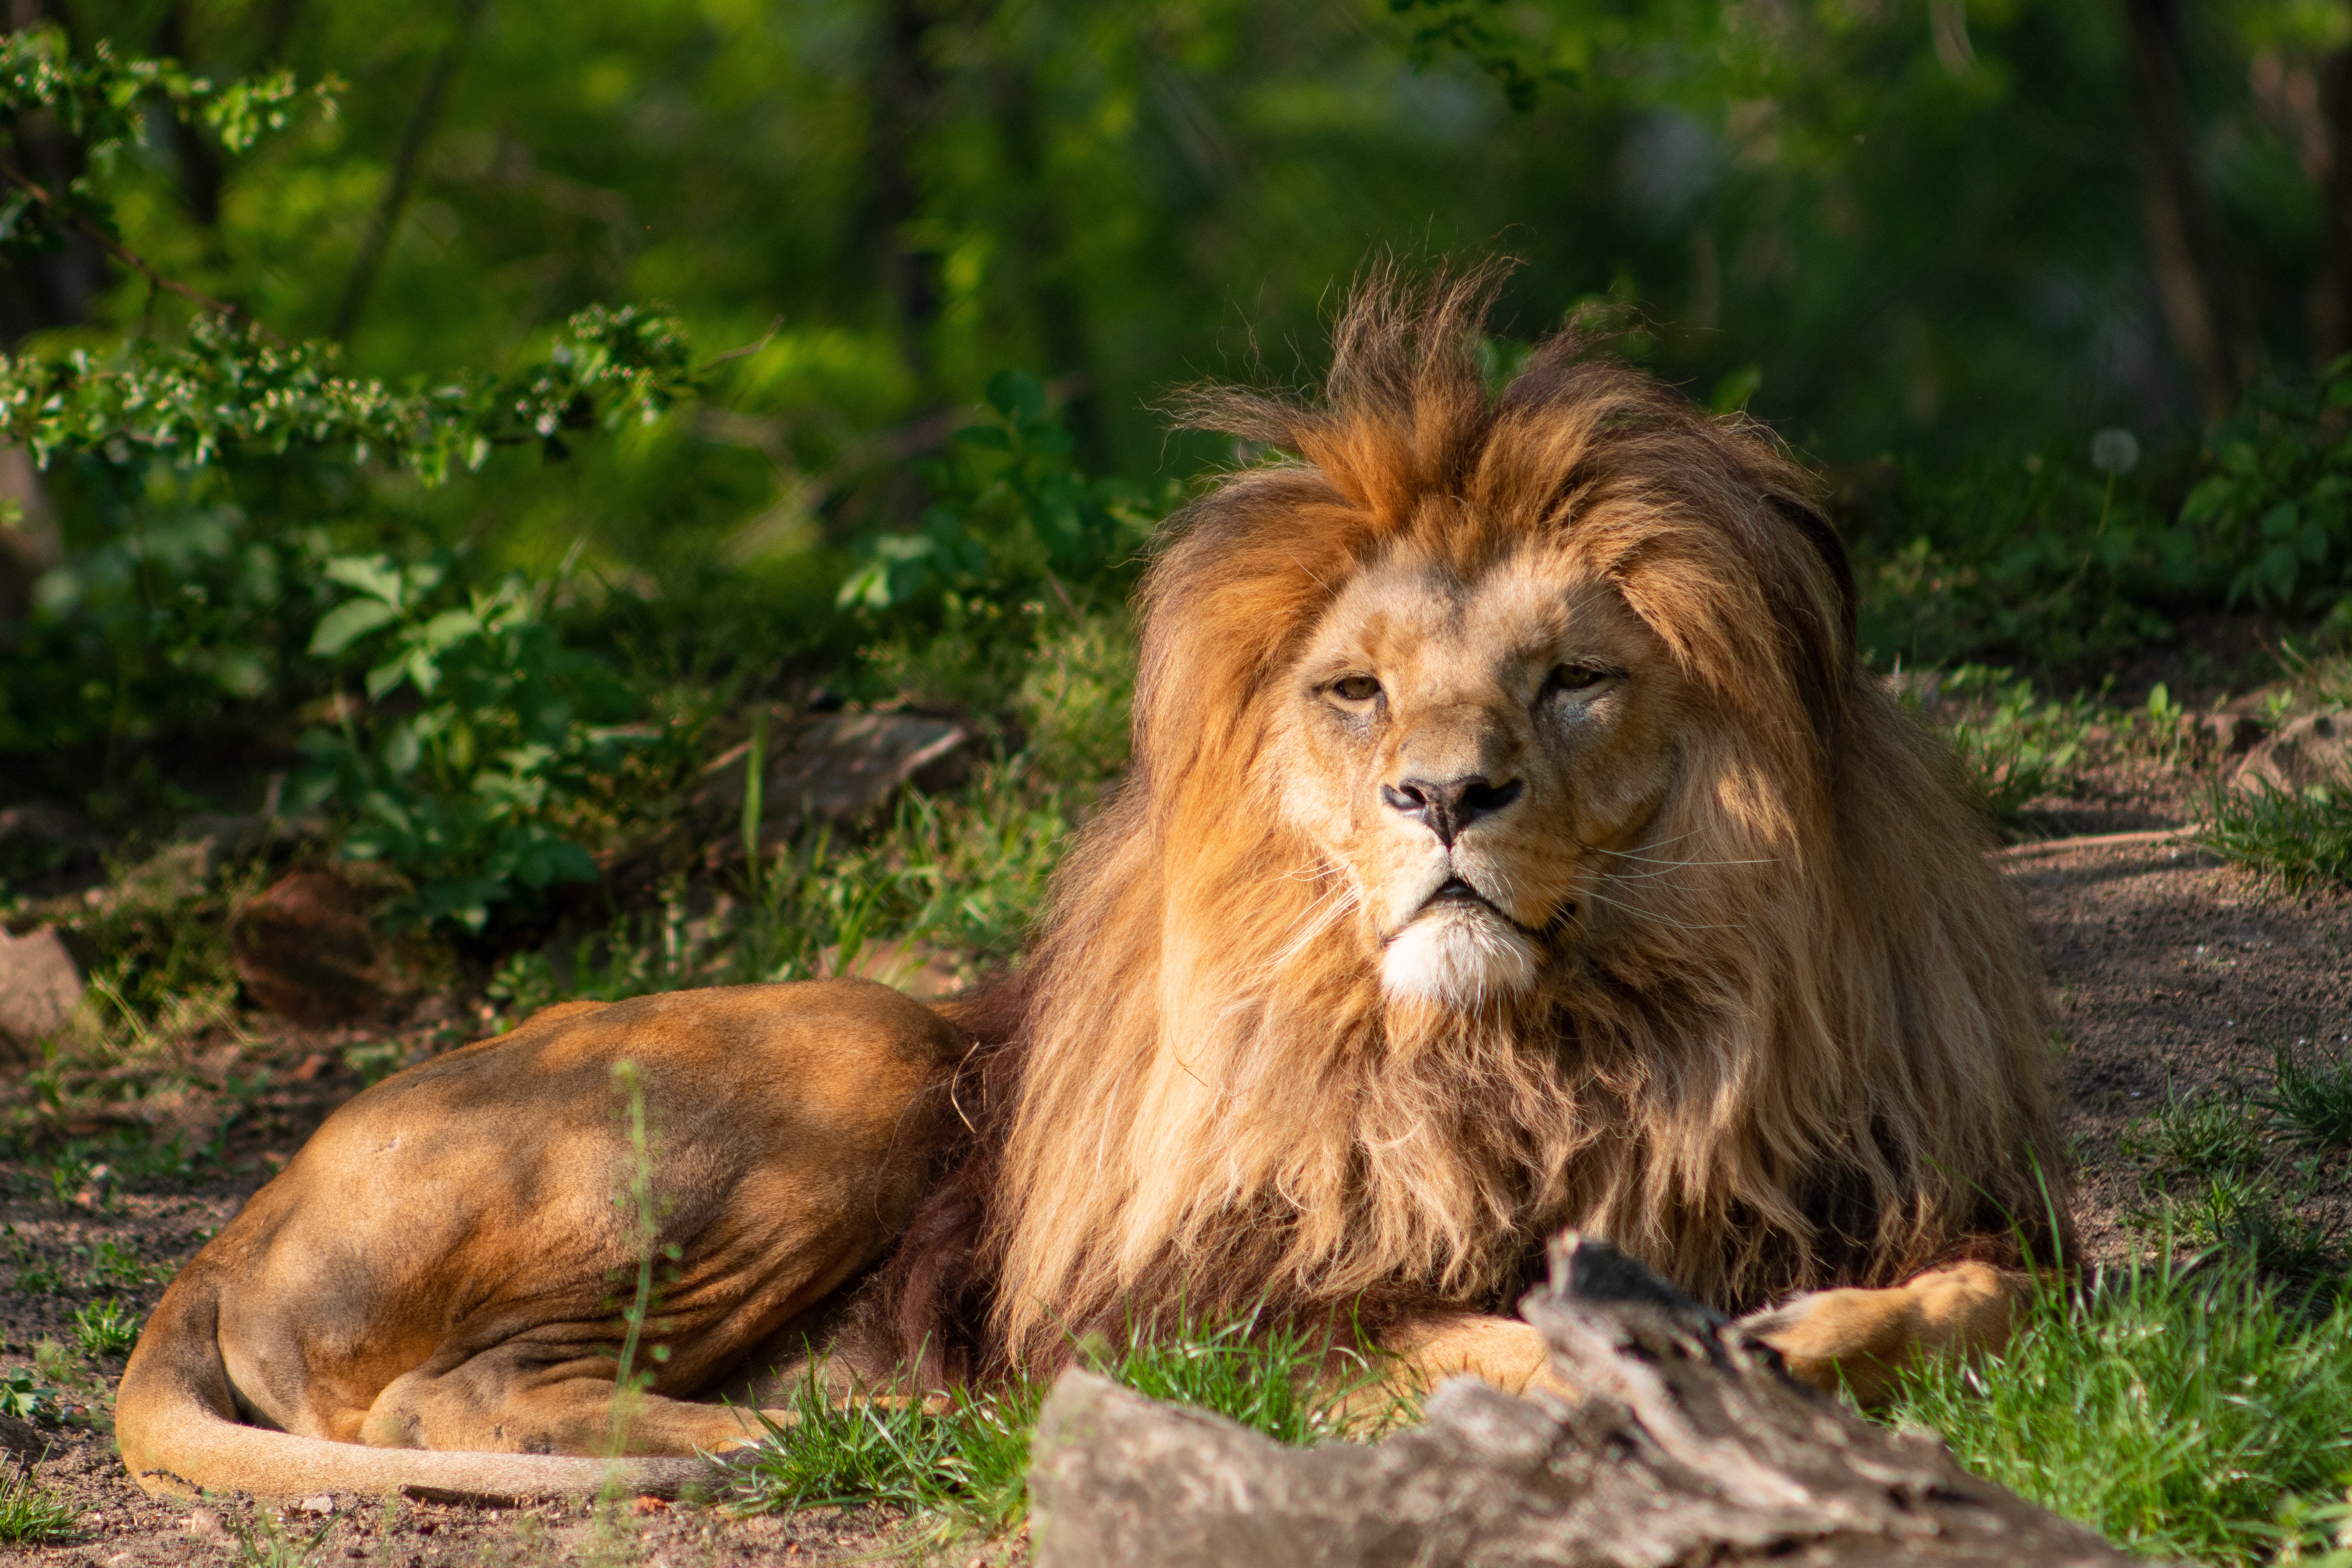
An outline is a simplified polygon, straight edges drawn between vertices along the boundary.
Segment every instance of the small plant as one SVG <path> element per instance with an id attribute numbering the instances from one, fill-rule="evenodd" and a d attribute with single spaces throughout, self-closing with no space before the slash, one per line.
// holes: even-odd
<path id="1" fill-rule="evenodd" d="M 2218 1092 L 2183 1098 L 2168 1089 L 2164 1106 L 2126 1128 L 2117 1140 L 2118 1153 L 2142 1167 L 2142 1199 L 2124 1217 L 2135 1228 L 2218 1248 L 2273 1276 L 2307 1279 L 2321 1275 L 2335 1262 L 2334 1238 L 2326 1227 L 2300 1212 L 2312 1194 L 2310 1173 L 2290 1170 L 2281 1155 L 2274 1119 L 2265 1101 Z"/>
<path id="2" fill-rule="evenodd" d="M 226 1521 L 237 1544 L 237 1562 L 241 1568 L 308 1568 L 317 1556 L 336 1522 L 331 1514 L 308 1537 L 299 1533 L 285 1512 L 273 1514 L 257 1507 L 248 1516 L 229 1512 Z"/>
<path id="3" fill-rule="evenodd" d="M 2205 798 L 2197 829 L 2198 839 L 2230 860 L 2275 879 L 2294 892 L 2318 879 L 2352 884 L 2352 781 L 2338 780 L 2295 791 L 2263 781 L 2234 788 L 2217 782 Z"/>
<path id="4" fill-rule="evenodd" d="M 2207 1175 L 2238 1174 L 2260 1167 L 2265 1156 L 2262 1140 L 2265 1123 L 2253 1104 L 2217 1093 L 2182 1097 L 2168 1087 L 2163 1105 L 2127 1126 L 2116 1142 L 2119 1154 L 2149 1168 L 2159 1182 L 2182 1174 Z"/>
<path id="5" fill-rule="evenodd" d="M 125 1247 L 110 1238 L 101 1238 L 89 1247 L 75 1247 L 74 1251 L 84 1259 L 84 1273 L 89 1283 L 136 1291 L 155 1284 L 161 1271 L 139 1259 L 134 1249 Z"/>
<path id="6" fill-rule="evenodd" d="M 2004 828 L 2018 827 L 2031 801 L 2065 789 L 2080 754 L 2083 717 L 2069 705 L 2041 700 L 2032 681 L 2011 679 L 2010 672 L 1964 665 L 1946 678 L 1943 687 L 1947 698 L 1974 706 L 1976 713 L 1945 728 L 1986 815 Z"/>
<path id="7" fill-rule="evenodd" d="M 54 1294 L 65 1285 L 63 1270 L 11 1226 L 6 1226 L 4 1234 L 9 1259 L 16 1268 L 15 1283 L 17 1289 L 27 1295 L 37 1296 Z"/>
<path id="8" fill-rule="evenodd" d="M 127 1355 L 137 1342 L 142 1324 L 136 1311 L 120 1300 L 110 1298 L 84 1305 L 74 1315 L 74 1332 L 85 1354 L 96 1360 Z"/>
<path id="9" fill-rule="evenodd" d="M 75 1514 L 71 1503 L 39 1487 L 32 1479 L 29 1465 L 22 1465 L 0 1476 L 0 1543 L 28 1544 L 67 1538 L 72 1531 Z"/>
<path id="10" fill-rule="evenodd" d="M 38 1423 L 51 1423 L 60 1418 L 60 1401 L 57 1388 L 39 1383 L 35 1369 L 20 1366 L 0 1373 L 0 1412 L 22 1420 Z"/>
<path id="11" fill-rule="evenodd" d="M 2258 1101 L 2272 1116 L 2283 1132 L 2295 1142 L 2321 1148 L 2352 1147 L 2352 1060 L 2339 1054 L 2319 1062 L 2305 1062 L 2283 1042 L 2274 1047 L 2273 1085 L 2269 1094 Z"/>

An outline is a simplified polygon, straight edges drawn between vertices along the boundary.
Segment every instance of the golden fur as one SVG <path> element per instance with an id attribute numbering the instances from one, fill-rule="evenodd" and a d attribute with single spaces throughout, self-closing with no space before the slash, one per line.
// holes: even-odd
<path id="1" fill-rule="evenodd" d="M 1555 340 L 1496 397 L 1472 357 L 1487 283 L 1476 277 L 1414 291 L 1378 282 L 1343 320 L 1325 405 L 1220 391 L 1188 400 L 1192 418 L 1287 455 L 1234 474 L 1183 515 L 1147 579 L 1133 780 L 1066 860 L 1018 998 L 995 1031 L 1013 1043 L 969 1096 L 988 1108 L 979 1156 L 917 1222 L 887 1281 L 901 1345 L 963 1343 L 976 1363 L 1055 1363 L 1072 1331 L 1189 1305 L 1386 1312 L 1506 1308 L 1547 1236 L 1566 1226 L 1605 1236 L 1704 1300 L 1733 1310 L 1824 1285 L 1888 1285 L 1930 1264 L 2042 1238 L 2063 1205 L 2035 967 L 1944 756 L 1854 660 L 1847 565 L 1801 473 L 1753 424 L 1704 416 L 1654 381 Z M 1545 942 L 1535 983 L 1459 1007 L 1384 991 L 1377 916 L 1360 871 L 1297 824 L 1296 673 L 1321 623 L 1359 578 L 1404 559 L 1458 585 L 1529 557 L 1587 596 L 1612 590 L 1655 640 L 1678 693 L 1617 771 L 1679 770 L 1622 850 L 1537 837 L 1496 879 L 1554 879 L 1576 913 Z"/>

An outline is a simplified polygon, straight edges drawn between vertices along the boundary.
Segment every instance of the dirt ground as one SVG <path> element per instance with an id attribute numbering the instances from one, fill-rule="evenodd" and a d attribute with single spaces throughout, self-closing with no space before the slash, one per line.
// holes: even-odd
<path id="1" fill-rule="evenodd" d="M 101 1169 L 74 1191 L 34 1190 L 35 1172 L 9 1169 L 0 1237 L 16 1269 L 52 1269 L 63 1283 L 47 1293 L 17 1287 L 0 1298 L 0 1373 L 39 1360 L 42 1382 L 63 1386 L 80 1412 L 63 1428 L 42 1432 L 32 1473 L 79 1510 L 78 1533 L 63 1544 L 0 1550 L 0 1561 L 114 1567 L 171 1563 L 571 1563 L 774 1564 L 847 1560 L 905 1544 L 890 1518 L 823 1511 L 793 1518 L 737 1520 L 717 1510 L 621 1499 L 599 1513 L 576 1505 L 504 1509 L 323 1495 L 282 1513 L 227 1500 L 201 1508 L 145 1498 L 113 1458 L 107 1415 L 120 1357 L 93 1360 L 76 1348 L 74 1309 L 104 1296 L 151 1308 L 164 1280 L 361 1081 L 342 1064 L 344 1051 L 372 1037 L 286 1029 L 230 1052 L 243 1066 L 221 1069 L 243 1106 L 226 1146 L 234 1178 L 189 1191 L 121 1190 Z M 2077 1214 L 2087 1259 L 2115 1262 L 2149 1246 L 2124 1219 L 2144 1194 L 2117 1139 L 2168 1095 L 2243 1091 L 2267 1079 L 2274 1044 L 2306 1042 L 2352 1051 L 2352 897 L 2328 891 L 2294 897 L 2179 845 L 2140 843 L 2048 853 L 2028 847 L 2000 862 L 2048 964 L 2067 1102 L 2065 1130 L 2081 1163 Z M 2044 835 L 2114 832 L 2178 826 L 2193 780 L 2186 772 L 2120 767 L 2093 773 L 2033 821 Z M 2352 1174 L 2339 1157 L 2306 1167 L 2305 1211 L 2339 1236 L 2352 1232 Z M 400 1038 L 412 1053 L 463 1034 L 454 1020 L 418 1018 Z M 227 1096 L 186 1108 L 192 1143 L 211 1138 Z M 938 1560 L 961 1564 L 1019 1555 L 1016 1542 L 983 1550 L 966 1542 Z M 257 1089 L 255 1063 L 273 1068 Z"/>

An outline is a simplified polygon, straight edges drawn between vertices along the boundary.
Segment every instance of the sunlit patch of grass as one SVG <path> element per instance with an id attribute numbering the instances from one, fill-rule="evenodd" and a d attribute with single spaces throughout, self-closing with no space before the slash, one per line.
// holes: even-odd
<path id="1" fill-rule="evenodd" d="M 2275 1561 L 2297 1552 L 2323 1552 L 2328 1543 L 2311 1514 L 2341 1499 L 2352 1461 L 2352 1306 L 2313 1314 L 2300 1298 L 2260 1282 L 2242 1265 L 2188 1273 L 2167 1262 L 2098 1277 L 2083 1289 L 2045 1282 L 2025 1308 L 2020 1331 L 2001 1354 L 1967 1364 L 1934 1363 L 1910 1372 L 1886 1420 L 1937 1430 L 1972 1471 L 2087 1524 L 2133 1551 L 2230 1564 Z"/>
<path id="2" fill-rule="evenodd" d="M 2204 799 L 2196 830 L 2198 839 L 2231 861 L 2279 881 L 2288 891 L 2296 891 L 2315 881 L 2352 882 L 2352 781 L 2339 780 L 2298 790 L 2284 789 L 2263 781 L 2233 789 L 2217 782 Z"/>
<path id="3" fill-rule="evenodd" d="M 70 1503 L 37 1486 L 27 1467 L 0 1473 L 0 1543 L 28 1544 L 62 1539 L 71 1534 L 76 1515 Z"/>
<path id="4" fill-rule="evenodd" d="M 818 1506 L 883 1505 L 928 1518 L 940 1534 L 998 1533 L 1016 1528 L 1026 1515 L 1028 1450 L 1045 1387 L 1022 1379 L 988 1391 L 956 1390 L 940 1401 L 868 1395 L 837 1401 L 812 1375 L 795 1393 L 790 1426 L 771 1426 L 768 1437 L 739 1463 L 734 1506 L 745 1512 L 789 1511 Z M 1265 1331 L 1246 1317 L 1218 1323 L 1184 1318 L 1172 1333 L 1137 1332 L 1121 1352 L 1091 1342 L 1079 1345 L 1079 1363 L 1149 1397 L 1207 1409 L 1286 1444 L 1374 1437 L 1414 1413 L 1402 1400 L 1366 1400 L 1384 1371 L 1375 1352 L 1343 1351 L 1339 1376 L 1321 1342 L 1297 1330 Z"/>

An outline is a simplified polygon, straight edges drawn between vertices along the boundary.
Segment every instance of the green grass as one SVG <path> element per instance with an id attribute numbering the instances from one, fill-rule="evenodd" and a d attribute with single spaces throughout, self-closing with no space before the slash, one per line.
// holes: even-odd
<path id="1" fill-rule="evenodd" d="M 2097 1279 L 2080 1293 L 2055 1284 L 2038 1292 L 2005 1353 L 1969 1365 L 1932 1365 L 1911 1373 L 1886 1420 L 1940 1431 L 1961 1461 L 1979 1475 L 2093 1527 L 2130 1550 L 2225 1565 L 2267 1562 L 2327 1546 L 2310 1515 L 2341 1500 L 2352 1465 L 2352 1305 L 2313 1312 L 2305 1299 L 2259 1282 L 2242 1266 L 2188 1272 L 2163 1263 Z"/>
<path id="2" fill-rule="evenodd" d="M 887 1393 L 836 1402 L 812 1376 L 795 1394 L 791 1425 L 776 1426 L 741 1465 L 733 1502 L 743 1512 L 779 1512 L 822 1506 L 876 1504 L 901 1509 L 943 1535 L 1005 1532 L 1025 1519 L 1028 1450 L 1045 1386 L 1022 1380 L 985 1392 L 959 1389 L 931 1406 Z M 1091 1342 L 1079 1346 L 1080 1363 L 1149 1397 L 1208 1409 L 1287 1445 L 1373 1436 L 1412 1414 L 1402 1401 L 1363 1397 L 1379 1384 L 1381 1369 L 1370 1352 L 1348 1352 L 1349 1373 L 1332 1378 L 1320 1342 L 1291 1329 L 1260 1334 L 1253 1319 L 1218 1323 L 1183 1320 L 1171 1334 L 1138 1333 L 1119 1354 Z"/>
<path id="3" fill-rule="evenodd" d="M 2117 1141 L 2117 1152 L 2140 1169 L 2141 1200 L 2124 1215 L 2127 1225 L 2164 1242 L 2221 1249 L 2276 1276 L 2310 1281 L 2328 1273 L 2337 1261 L 2336 1236 L 2303 1212 L 2313 1193 L 2313 1168 L 2288 1157 L 2297 1135 L 2296 1124 L 2278 1115 L 2268 1100 L 2227 1090 L 2183 1096 L 2168 1089 L 2163 1104 L 2126 1127 Z M 2278 1060 L 2292 1070 L 2293 1058 L 2282 1049 Z"/>
<path id="4" fill-rule="evenodd" d="M 2352 781 L 2287 790 L 2264 783 L 2234 790 L 2217 781 L 2204 801 L 2196 832 L 2200 840 L 2231 861 L 2279 881 L 2288 891 L 2297 891 L 2316 881 L 2352 883 Z"/>
<path id="5" fill-rule="evenodd" d="M 2305 1145 L 2321 1148 L 2352 1148 L 2352 1061 L 2340 1052 L 2317 1062 L 2305 1062 L 2283 1044 L 2274 1047 L 2273 1082 L 2271 1091 L 2260 1102 L 2287 1136 Z"/>
<path id="6" fill-rule="evenodd" d="M 62 1539 L 72 1534 L 75 1514 L 71 1504 L 37 1485 L 27 1468 L 0 1474 L 0 1543 L 28 1544 Z"/>

